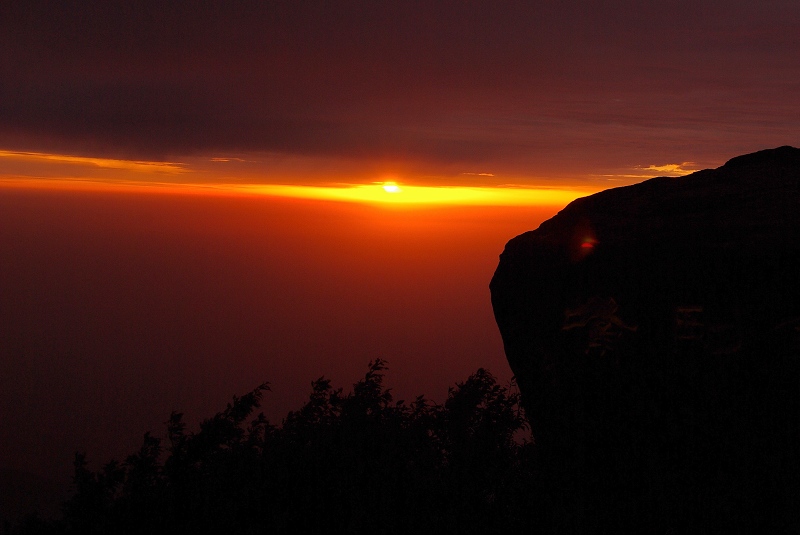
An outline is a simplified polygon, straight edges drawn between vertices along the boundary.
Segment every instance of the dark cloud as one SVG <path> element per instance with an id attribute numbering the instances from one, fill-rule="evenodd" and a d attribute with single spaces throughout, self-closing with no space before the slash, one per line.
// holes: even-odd
<path id="1" fill-rule="evenodd" d="M 795 2 L 661 2 L 652 5 L 620 0 L 612 2 L 577 2 L 566 5 L 532 2 L 219 2 L 45 2 L 3 3 L 0 13 L 0 144 L 17 149 L 48 148 L 132 157 L 160 158 L 211 151 L 267 151 L 301 155 L 419 161 L 436 165 L 493 160 L 520 167 L 552 157 L 551 144 L 580 153 L 579 158 L 602 154 L 607 143 L 623 146 L 632 130 L 669 140 L 705 128 L 718 129 L 725 156 L 737 152 L 731 145 L 766 143 L 799 126 L 800 102 L 796 89 L 800 81 L 800 6 Z M 679 146 L 650 146 L 626 157 L 642 157 Z M 727 137 L 732 126 L 750 129 L 751 135 Z"/>

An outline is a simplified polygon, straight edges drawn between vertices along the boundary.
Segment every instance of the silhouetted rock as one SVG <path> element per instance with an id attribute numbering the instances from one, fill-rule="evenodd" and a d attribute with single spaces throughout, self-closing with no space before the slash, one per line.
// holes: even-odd
<path id="1" fill-rule="evenodd" d="M 506 246 L 490 286 L 495 316 L 542 456 L 554 522 L 563 528 L 638 525 L 650 531 L 719 529 L 793 531 L 800 529 L 798 418 L 800 340 L 800 148 L 782 147 L 734 158 L 721 167 L 678 178 L 661 177 L 576 200 L 537 229 L 514 238 Z"/>

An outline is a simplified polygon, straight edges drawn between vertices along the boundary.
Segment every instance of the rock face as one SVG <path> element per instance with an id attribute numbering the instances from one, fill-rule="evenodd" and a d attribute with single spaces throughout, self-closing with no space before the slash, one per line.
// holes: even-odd
<path id="1" fill-rule="evenodd" d="M 515 373 L 541 457 L 543 481 L 547 481 L 553 528 L 640 527 L 648 531 L 736 529 L 800 530 L 800 373 L 800 148 L 782 147 L 734 158 L 718 169 L 700 171 L 681 178 L 658 178 L 576 200 L 537 229 L 514 238 L 506 246 L 490 286 L 494 311 L 510 366 Z"/>

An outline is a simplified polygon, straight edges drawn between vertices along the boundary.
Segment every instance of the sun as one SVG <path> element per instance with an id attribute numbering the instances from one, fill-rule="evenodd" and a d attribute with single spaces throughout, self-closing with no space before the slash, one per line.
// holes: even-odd
<path id="1" fill-rule="evenodd" d="M 393 182 L 385 182 L 382 187 L 385 192 L 390 193 L 397 193 L 401 192 L 401 190 L 397 184 Z"/>

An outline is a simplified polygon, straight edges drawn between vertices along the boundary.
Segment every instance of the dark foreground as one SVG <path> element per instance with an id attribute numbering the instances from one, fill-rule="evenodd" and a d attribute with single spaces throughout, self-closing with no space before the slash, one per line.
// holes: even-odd
<path id="1" fill-rule="evenodd" d="M 384 362 L 377 360 L 347 394 L 323 379 L 315 381 L 308 402 L 276 426 L 255 412 L 268 385 L 264 384 L 231 402 L 223 411 L 201 423 L 197 432 L 189 432 L 179 412 L 169 416 L 164 440 L 146 433 L 141 448 L 121 462 L 111 461 L 95 472 L 87 468 L 86 454 L 76 454 L 72 496 L 64 504 L 61 518 L 47 522 L 34 515 L 3 531 L 14 534 L 187 533 L 495 533 L 521 530 L 544 533 L 603 532 L 614 529 L 642 529 L 650 533 L 695 533 L 748 530 L 760 522 L 753 512 L 782 510 L 789 504 L 775 500 L 790 489 L 778 488 L 748 506 L 739 503 L 740 489 L 726 486 L 736 482 L 718 480 L 717 468 L 739 462 L 738 474 L 747 474 L 759 485 L 767 475 L 753 472 L 752 458 L 762 458 L 762 453 L 745 451 L 733 440 L 713 438 L 714 427 L 681 438 L 684 449 L 706 454 L 707 465 L 678 466 L 672 463 L 667 441 L 650 465 L 655 474 L 667 468 L 675 478 L 692 478 L 680 484 L 693 489 L 729 489 L 717 494 L 705 494 L 699 502 L 695 494 L 674 495 L 671 486 L 654 477 L 649 487 L 640 488 L 635 454 L 627 464 L 622 457 L 638 444 L 615 444 L 620 432 L 610 434 L 608 443 L 599 442 L 585 455 L 599 459 L 596 466 L 580 465 L 522 438 L 527 428 L 515 386 L 499 386 L 491 374 L 482 369 L 454 387 L 442 406 L 420 397 L 409 403 L 394 399 L 383 383 Z M 604 462 L 613 454 L 621 471 L 607 474 Z M 609 409 L 609 400 L 598 400 L 598 408 Z M 722 445 L 717 451 L 707 450 L 710 444 Z M 776 452 L 775 462 L 782 462 L 782 452 Z M 566 446 L 564 451 L 573 453 L 576 445 Z M 782 527 L 791 532 L 791 522 Z"/>
<path id="2" fill-rule="evenodd" d="M 649 533 L 666 527 L 675 532 L 800 532 L 800 208 L 800 149 L 786 146 L 737 157 L 720 167 L 677 178 L 659 178 L 578 199 L 536 229 L 508 242 L 491 284 L 493 307 L 511 369 L 515 374 L 539 450 L 540 461 L 554 478 L 541 484 L 578 531 L 627 528 Z"/>
<path id="3" fill-rule="evenodd" d="M 314 382 L 309 401 L 277 427 L 255 412 L 268 385 L 263 384 L 250 393 L 234 399 L 225 410 L 202 422 L 198 432 L 188 432 L 179 412 L 171 414 L 163 441 L 146 433 L 141 449 L 120 462 L 111 461 L 95 472 L 87 468 L 86 454 L 75 455 L 74 495 L 63 506 L 63 519 L 45 522 L 33 516 L 9 531 L 13 533 L 291 533 L 302 532 L 407 533 L 422 532 L 455 533 L 498 531 L 528 527 L 533 522 L 528 501 L 535 493 L 531 443 L 514 439 L 527 427 L 518 404 L 518 394 L 498 384 L 489 372 L 480 370 L 451 390 L 444 405 L 436 405 L 420 397 L 409 403 L 395 399 L 383 385 L 384 361 L 371 362 L 368 372 L 347 395 L 322 378 Z"/>

